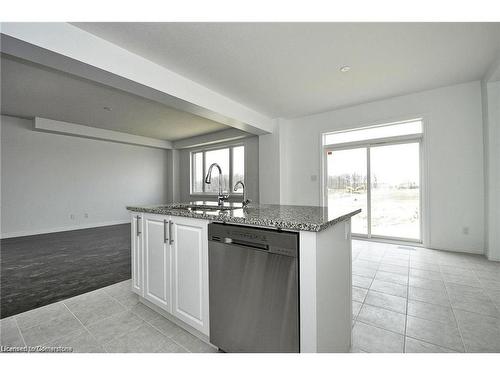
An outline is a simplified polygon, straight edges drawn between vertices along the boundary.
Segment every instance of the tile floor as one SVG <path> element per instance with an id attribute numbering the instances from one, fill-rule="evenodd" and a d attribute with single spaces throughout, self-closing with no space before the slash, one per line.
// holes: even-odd
<path id="1" fill-rule="evenodd" d="M 432 250 L 416 247 L 402 246 L 365 241 L 353 241 L 353 347 L 352 352 L 500 352 L 500 262 L 491 262 L 480 256 Z"/>
<path id="2" fill-rule="evenodd" d="M 215 349 L 139 302 L 137 295 L 130 291 L 130 280 L 116 284 L 4 319 L 0 320 L 0 335 L 1 345 L 10 346 L 51 346 L 72 347 L 74 352 L 117 352 L 121 353 L 132 352 L 215 352 Z"/>
<path id="3" fill-rule="evenodd" d="M 364 241 L 353 241 L 353 352 L 500 352 L 500 262 L 488 262 L 485 257 Z M 14 346 L 70 346 L 77 352 L 215 352 L 214 348 L 169 321 L 139 302 L 137 296 L 130 292 L 130 280 L 1 320 L 0 325 L 1 345 Z"/>

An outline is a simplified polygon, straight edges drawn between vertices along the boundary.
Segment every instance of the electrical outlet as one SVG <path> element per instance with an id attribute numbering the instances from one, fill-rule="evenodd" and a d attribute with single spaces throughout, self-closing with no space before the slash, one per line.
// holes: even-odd
<path id="1" fill-rule="evenodd" d="M 85 213 L 84 216 L 84 218 L 88 218 L 88 213 Z"/>
<path id="2" fill-rule="evenodd" d="M 70 218 L 71 220 L 75 220 L 75 215 L 74 214 L 70 214 Z"/>
<path id="3" fill-rule="evenodd" d="M 314 174 L 310 176 L 310 180 L 314 182 L 315 181 L 317 181 L 317 175 Z"/>
<path id="4" fill-rule="evenodd" d="M 468 235 L 469 233 L 469 228 L 468 226 L 464 226 L 462 229 L 462 233 L 465 235 Z"/>

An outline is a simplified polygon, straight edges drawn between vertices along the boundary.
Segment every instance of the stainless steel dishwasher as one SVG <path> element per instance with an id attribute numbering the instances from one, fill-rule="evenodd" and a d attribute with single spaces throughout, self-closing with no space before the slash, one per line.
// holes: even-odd
<path id="1" fill-rule="evenodd" d="M 210 342 L 223 351 L 230 352 L 299 352 L 299 301 L 298 278 L 298 233 L 224 224 L 214 223 L 208 225 L 209 252 Z"/>

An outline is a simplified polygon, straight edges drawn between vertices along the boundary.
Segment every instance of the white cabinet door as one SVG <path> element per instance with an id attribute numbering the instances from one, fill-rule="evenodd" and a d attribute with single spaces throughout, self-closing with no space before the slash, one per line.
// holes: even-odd
<path id="1" fill-rule="evenodd" d="M 168 230 L 169 218 L 165 216 L 144 214 L 144 298 L 158 306 L 170 312 L 171 308 L 170 304 L 171 298 L 171 253 L 168 236 Z"/>
<path id="2" fill-rule="evenodd" d="M 142 217 L 140 214 L 133 213 L 131 216 L 131 267 L 132 291 L 140 295 L 144 294 L 143 293 L 143 284 L 142 279 L 143 275 L 142 270 L 142 241 L 143 237 L 142 232 L 143 232 L 142 227 L 143 222 Z"/>
<path id="3" fill-rule="evenodd" d="M 172 265 L 173 275 L 172 314 L 187 324 L 209 336 L 208 276 L 208 244 L 207 229 L 208 221 L 181 217 L 171 217 L 172 223 Z"/>

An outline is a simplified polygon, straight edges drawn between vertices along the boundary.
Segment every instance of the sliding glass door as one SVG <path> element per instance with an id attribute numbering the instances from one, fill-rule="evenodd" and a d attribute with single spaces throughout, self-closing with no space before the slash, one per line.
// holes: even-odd
<path id="1" fill-rule="evenodd" d="M 329 211 L 336 212 L 344 212 L 348 210 L 362 208 L 362 213 L 355 216 L 352 221 L 352 233 L 360 236 L 398 239 L 416 241 L 421 241 L 420 148 L 420 141 L 409 141 L 408 142 L 368 144 L 358 145 L 354 148 L 341 147 L 337 148 L 326 148 L 326 197 Z"/>
<path id="2" fill-rule="evenodd" d="M 367 148 L 358 148 L 354 149 L 327 151 L 327 197 L 329 210 L 340 214 L 361 208 L 362 212 L 352 218 L 352 232 L 367 235 L 368 231 L 367 208 L 367 186 L 368 182 L 367 175 Z"/>
<path id="3" fill-rule="evenodd" d="M 376 236 L 420 240 L 420 143 L 407 143 L 391 145 L 370 147 L 371 213 L 371 235 Z"/>

